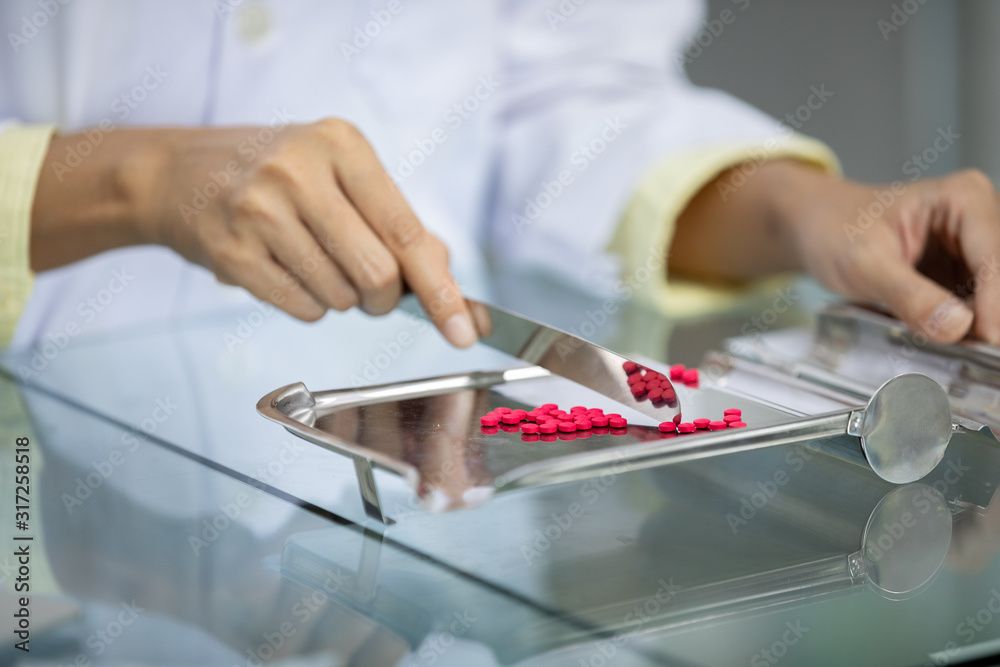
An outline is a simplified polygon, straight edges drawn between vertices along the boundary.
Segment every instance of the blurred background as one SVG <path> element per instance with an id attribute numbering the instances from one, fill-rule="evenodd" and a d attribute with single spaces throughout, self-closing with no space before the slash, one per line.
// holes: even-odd
<path id="1" fill-rule="evenodd" d="M 718 19 L 728 8 L 730 21 L 717 36 L 709 32 L 701 35 L 702 48 L 689 51 L 688 73 L 696 84 L 727 90 L 779 119 L 793 112 L 809 98 L 810 87 L 823 85 L 834 95 L 803 124 L 800 131 L 823 140 L 836 150 L 849 177 L 869 181 L 909 180 L 915 167 L 925 176 L 940 175 L 960 167 L 978 167 L 1000 185 L 1000 70 L 1000 3 L 983 0 L 952 2 L 941 0 L 799 0 L 791 3 L 772 0 L 709 0 L 708 20 Z M 939 129 L 946 131 L 949 126 L 962 137 L 944 152 L 930 150 L 927 157 L 937 156 L 924 172 L 917 163 L 906 164 L 932 147 Z"/>

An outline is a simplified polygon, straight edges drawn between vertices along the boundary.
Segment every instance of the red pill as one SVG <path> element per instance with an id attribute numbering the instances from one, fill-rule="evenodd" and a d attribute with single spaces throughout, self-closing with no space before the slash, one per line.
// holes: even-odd
<path id="1" fill-rule="evenodd" d="M 539 405 L 539 409 L 547 411 L 550 411 L 558 409 L 558 405 L 557 404 L 547 403 L 549 404 L 544 404 L 540 406 Z"/>
<path id="2" fill-rule="evenodd" d="M 663 433 L 672 432 L 676 430 L 676 424 L 672 421 L 668 421 L 658 424 L 658 430 Z"/>
<path id="3" fill-rule="evenodd" d="M 691 433 L 695 431 L 696 427 L 693 423 L 687 422 L 682 422 L 677 425 L 677 431 L 680 433 Z"/>
<path id="4" fill-rule="evenodd" d="M 692 368 L 684 371 L 682 379 L 685 384 L 696 384 L 699 380 L 699 372 L 697 368 Z"/>
<path id="5" fill-rule="evenodd" d="M 732 422 L 730 423 L 729 424 L 729 428 L 743 428 L 747 427 L 747 424 L 743 422 Z"/>
<path id="6" fill-rule="evenodd" d="M 623 369 L 626 373 L 630 375 L 635 373 L 639 370 L 639 366 L 635 362 L 629 361 L 623 362 Z"/>
<path id="7" fill-rule="evenodd" d="M 641 375 L 637 373 L 629 376 L 627 380 L 627 384 L 631 386 L 643 381 L 643 379 Z"/>
<path id="8" fill-rule="evenodd" d="M 587 419 L 580 419 L 576 419 L 574 422 L 578 429 L 579 430 L 588 430 L 593 427 L 591 420 Z"/>
<path id="9" fill-rule="evenodd" d="M 529 411 L 526 415 L 526 420 L 530 422 L 537 422 L 542 415 L 533 410 L 534 411 Z"/>
<path id="10" fill-rule="evenodd" d="M 593 427 L 607 427 L 610 421 L 608 417 L 604 415 L 596 415 L 590 419 L 590 420 Z"/>
<path id="11" fill-rule="evenodd" d="M 570 421 L 559 422 L 558 429 L 561 432 L 573 432 L 577 430 L 577 427 L 575 423 Z"/>
<path id="12" fill-rule="evenodd" d="M 526 423 L 521 425 L 521 429 L 522 433 L 535 434 L 539 432 L 539 426 L 534 423 Z"/>
<path id="13" fill-rule="evenodd" d="M 498 408 L 494 408 L 493 413 L 494 412 L 501 415 L 504 414 L 512 412 L 513 411 L 509 408 L 505 407 L 496 407 Z"/>
<path id="14" fill-rule="evenodd" d="M 621 417 L 615 417 L 609 419 L 609 424 L 611 428 L 623 428 L 627 426 L 627 420 Z"/>
<path id="15" fill-rule="evenodd" d="M 604 414 L 602 409 L 598 408 L 592 408 L 587 410 L 588 415 L 589 414 L 593 414 L 602 415 Z"/>
<path id="16" fill-rule="evenodd" d="M 727 428 L 728 424 L 723 421 L 716 420 L 714 421 L 710 421 L 708 428 L 713 431 L 722 430 Z"/>
<path id="17" fill-rule="evenodd" d="M 538 427 L 540 432 L 544 434 L 550 434 L 555 433 L 558 429 L 558 422 L 550 420 L 542 424 Z"/>
<path id="18" fill-rule="evenodd" d="M 706 418 L 697 418 L 692 420 L 692 422 L 696 428 L 701 429 L 707 429 L 709 426 L 711 420 Z"/>
<path id="19" fill-rule="evenodd" d="M 731 409 L 725 409 L 723 413 L 726 416 L 741 416 L 741 409 L 729 408 Z"/>
<path id="20" fill-rule="evenodd" d="M 564 411 L 560 410 L 554 410 L 550 412 L 549 411 L 549 416 L 556 418 L 558 418 L 568 414 Z"/>
<path id="21" fill-rule="evenodd" d="M 481 425 L 493 427 L 497 426 L 498 422 L 497 418 L 494 416 L 486 415 L 482 417 L 481 416 L 480 421 Z"/>
<path id="22" fill-rule="evenodd" d="M 609 413 L 604 415 L 606 417 L 610 419 L 616 418 L 620 418 L 622 415 L 618 413 Z"/>
<path id="23" fill-rule="evenodd" d="M 661 400 L 663 395 L 663 391 L 658 386 L 649 390 L 648 397 L 651 401 L 655 402 Z"/>
<path id="24" fill-rule="evenodd" d="M 672 365 L 669 370 L 670 378 L 673 380 L 681 380 L 686 369 L 685 365 L 679 364 L 675 365 Z"/>
<path id="25" fill-rule="evenodd" d="M 520 418 L 516 414 L 512 413 L 503 414 L 502 419 L 503 424 L 511 425 L 520 423 Z"/>
<path id="26" fill-rule="evenodd" d="M 570 414 L 585 413 L 587 412 L 587 408 L 584 406 L 574 406 L 570 408 Z"/>
<path id="27" fill-rule="evenodd" d="M 526 411 L 522 409 L 514 409 L 516 410 L 512 410 L 511 414 L 518 415 L 519 419 L 523 420 L 525 419 L 527 415 L 527 411 Z"/>
<path id="28" fill-rule="evenodd" d="M 728 424 L 734 422 L 741 421 L 741 417 L 737 415 L 726 415 L 723 419 L 724 422 Z"/>
<path id="29" fill-rule="evenodd" d="M 636 396 L 644 394 L 646 390 L 646 385 L 642 381 L 631 386 L 631 393 Z"/>

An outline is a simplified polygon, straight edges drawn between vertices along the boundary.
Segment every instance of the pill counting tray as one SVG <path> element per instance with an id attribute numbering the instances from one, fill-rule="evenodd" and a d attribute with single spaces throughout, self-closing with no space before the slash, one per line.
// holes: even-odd
<path id="1" fill-rule="evenodd" d="M 300 383 L 285 386 L 266 395 L 257 404 L 258 413 L 308 441 L 353 459 L 365 510 L 369 517 L 392 524 L 380 497 L 375 471 L 385 471 L 403 479 L 428 511 L 437 512 L 479 505 L 499 493 L 663 465 L 677 436 L 689 440 L 702 435 L 679 436 L 660 433 L 653 420 L 538 367 L 533 366 L 500 371 L 470 373 L 376 386 L 313 392 Z M 581 403 L 624 414 L 630 424 L 624 429 L 595 428 L 586 432 L 522 438 L 521 433 L 481 428 L 478 417 L 500 406 L 529 409 L 548 400 L 567 406 Z M 721 415 L 725 408 L 738 407 L 751 427 L 780 425 L 793 421 L 795 416 L 775 406 L 740 398 L 715 386 L 676 388 L 687 415 Z"/>

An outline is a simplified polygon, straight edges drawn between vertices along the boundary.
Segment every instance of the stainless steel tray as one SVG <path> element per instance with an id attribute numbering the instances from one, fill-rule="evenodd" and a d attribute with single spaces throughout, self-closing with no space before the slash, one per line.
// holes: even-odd
<path id="1" fill-rule="evenodd" d="M 403 478 L 429 511 L 444 511 L 481 504 L 496 494 L 520 488 L 548 485 L 661 465 L 669 455 L 674 434 L 660 434 L 652 420 L 596 394 L 589 396 L 588 405 L 598 405 L 629 417 L 628 429 L 595 429 L 586 433 L 522 439 L 521 434 L 499 430 L 492 434 L 479 426 L 479 417 L 498 406 L 532 408 L 530 403 L 512 396 L 512 385 L 517 385 L 516 395 L 543 397 L 564 405 L 573 405 L 587 389 L 534 366 L 503 371 L 470 373 L 376 386 L 312 392 L 301 383 L 287 385 L 264 396 L 257 404 L 258 413 L 310 442 L 353 458 L 366 514 L 384 523 L 392 523 L 383 506 L 373 471 L 384 470 Z M 780 409 L 733 396 L 709 385 L 698 388 L 679 387 L 677 391 L 688 417 L 718 415 L 727 407 L 741 407 L 745 420 L 755 428 L 791 422 L 795 417 Z M 711 435 L 689 435 L 686 441 Z"/>

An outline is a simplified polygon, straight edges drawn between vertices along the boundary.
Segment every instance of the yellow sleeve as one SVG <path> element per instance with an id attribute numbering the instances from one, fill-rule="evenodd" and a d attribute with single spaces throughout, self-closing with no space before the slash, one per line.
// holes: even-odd
<path id="1" fill-rule="evenodd" d="M 704 146 L 670 156 L 646 173 L 627 206 L 610 245 L 610 250 L 621 257 L 627 282 L 645 283 L 635 291 L 635 299 L 673 317 L 688 316 L 731 307 L 746 291 L 760 289 L 761 283 L 742 289 L 717 287 L 686 281 L 668 281 L 664 263 L 674 233 L 676 221 L 691 199 L 722 172 L 741 164 L 749 176 L 766 160 L 793 158 L 815 165 L 832 173 L 840 174 L 840 165 L 834 153 L 822 142 L 800 135 L 792 134 L 784 138 L 751 143 L 732 143 Z M 628 281 L 629 276 L 646 279 Z"/>
<path id="2" fill-rule="evenodd" d="M 40 169 L 55 127 L 47 125 L 11 125 L 0 131 L 0 347 L 6 346 L 12 337 L 15 327 L 30 293 L 33 279 L 29 258 L 30 216 Z"/>

